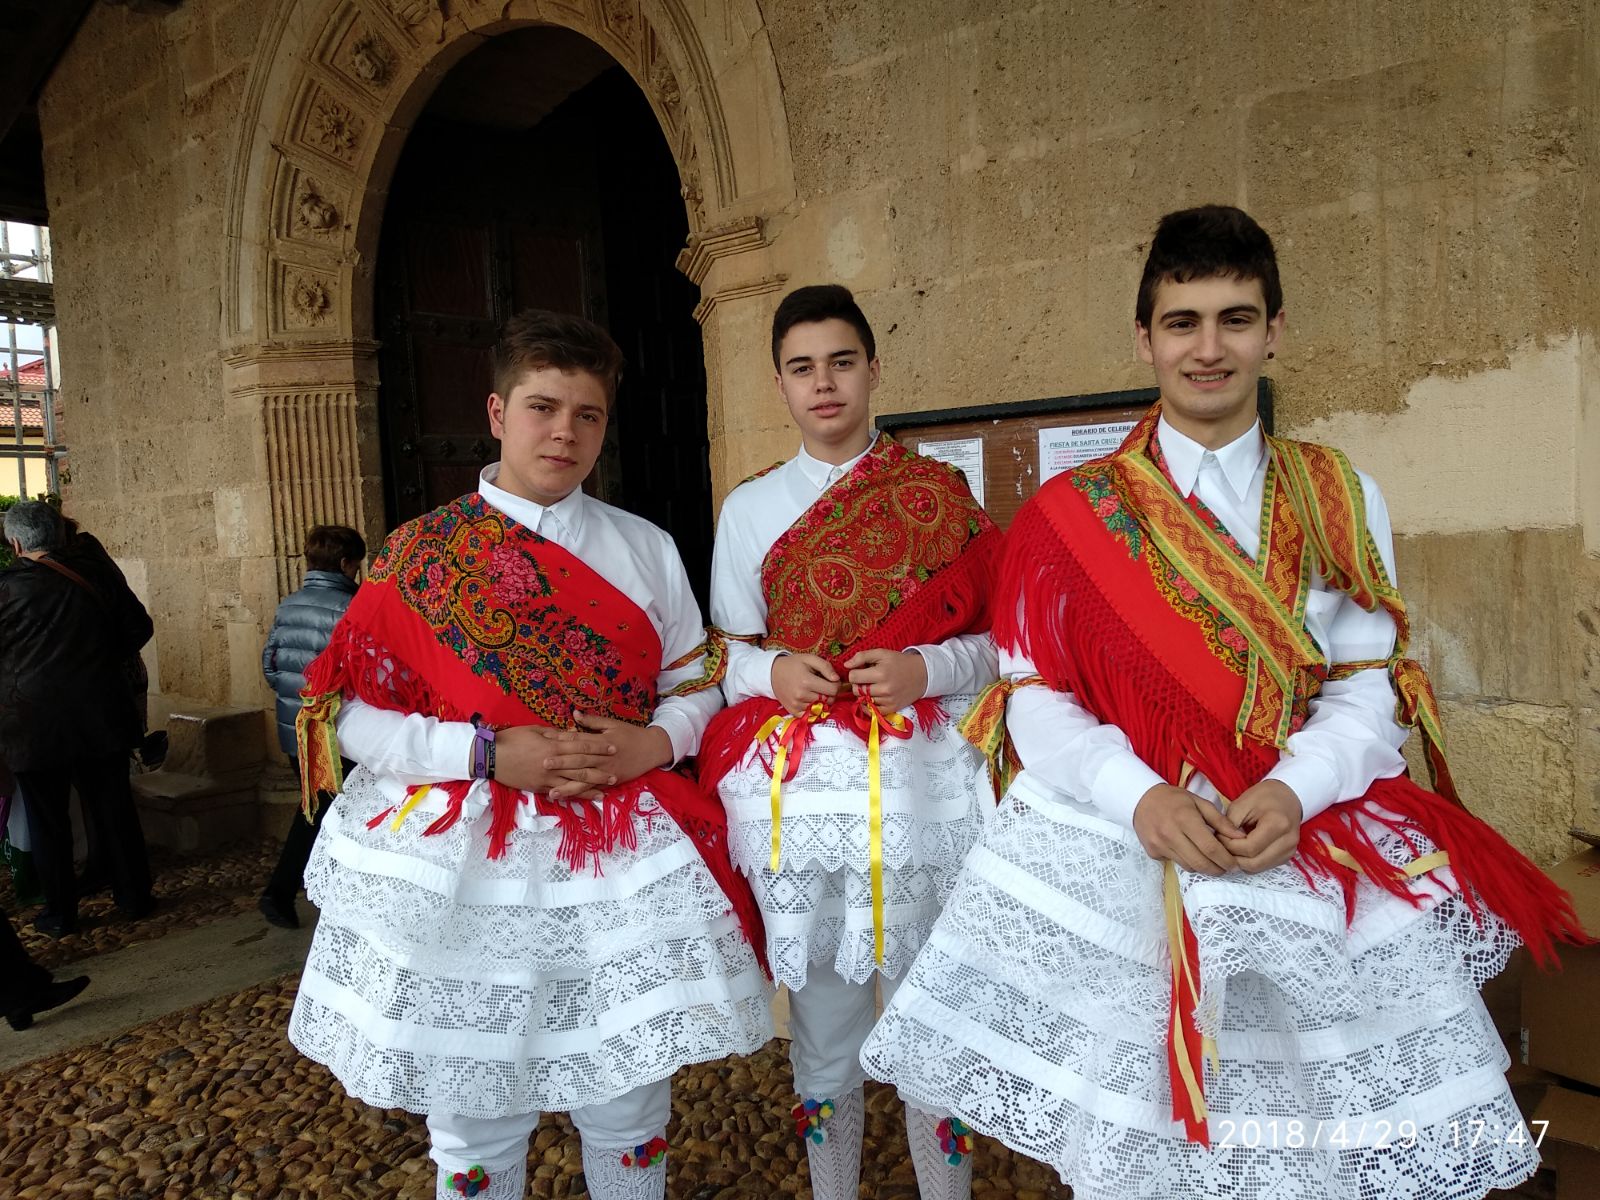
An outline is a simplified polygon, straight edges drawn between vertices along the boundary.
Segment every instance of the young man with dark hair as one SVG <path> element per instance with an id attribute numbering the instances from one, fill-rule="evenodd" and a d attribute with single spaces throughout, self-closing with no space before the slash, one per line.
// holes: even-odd
<path id="1" fill-rule="evenodd" d="M 718 702 L 719 655 L 707 655 L 702 619 L 672 541 L 650 523 L 585 496 L 580 487 L 600 453 L 622 356 L 604 330 L 579 318 L 532 311 L 510 321 L 501 341 L 487 415 L 503 457 L 483 471 L 479 489 L 392 533 L 324 653 L 310 667 L 298 734 L 305 792 L 338 791 L 306 872 L 309 893 L 322 912 L 290 1024 L 290 1038 L 368 1103 L 427 1113 L 439 1196 L 522 1200 L 529 1137 L 543 1110 L 567 1110 L 580 1131 L 587 1189 L 598 1200 L 661 1200 L 665 1181 L 671 1074 L 682 1065 L 756 1050 L 771 1034 L 755 901 L 729 862 L 721 807 L 671 766 L 693 752 Z M 339 780 L 341 753 L 361 765 Z"/>
<path id="2" fill-rule="evenodd" d="M 860 1045 L 876 1016 L 876 981 L 889 993 L 925 939 L 964 854 L 975 841 L 995 797 L 982 759 L 953 728 L 973 696 L 996 677 L 985 600 L 999 535 L 953 467 L 911 453 L 871 429 L 868 400 L 881 375 L 870 327 L 848 289 L 823 285 L 798 289 L 781 302 L 772 325 L 777 389 L 801 435 L 799 454 L 735 488 L 724 502 L 716 538 L 711 597 L 713 623 L 731 639 L 724 690 L 731 706 L 708 731 L 701 757 L 702 780 L 718 788 L 729 815 L 732 855 L 761 902 L 773 977 L 789 987 L 797 1130 L 805 1140 L 817 1200 L 857 1195 L 863 1122 Z M 907 1106 L 907 1130 L 923 1200 L 957 1200 L 969 1193 L 971 1164 L 945 1112 Z"/>
<path id="3" fill-rule="evenodd" d="M 1565 895 L 1456 799 L 1442 752 L 1436 707 L 1420 665 L 1406 657 L 1408 611 L 1393 583 L 1392 529 L 1378 486 L 1334 449 L 1265 435 L 1254 411 L 1257 380 L 1285 327 L 1271 240 L 1244 212 L 1213 206 L 1164 216 L 1150 250 L 1135 327 L 1139 356 L 1154 368 L 1161 399 L 1116 452 L 1046 483 L 1013 524 L 994 600 L 1009 732 L 1022 766 L 932 935 L 862 1052 L 869 1073 L 1056 1168 L 1081 1200 L 1158 1196 L 1175 1200 L 1363 1200 L 1368 1197 L 1468 1198 L 1527 1179 L 1538 1158 L 1502 1076 L 1508 1058 L 1476 992 L 1521 939 L 1544 962 L 1556 941 L 1582 938 Z M 1421 729 L 1437 792 L 1410 782 L 1400 750 L 1412 726 Z"/>
<path id="4" fill-rule="evenodd" d="M 366 542 L 355 529 L 338 525 L 315 525 L 307 531 L 303 551 L 307 569 L 301 587 L 280 601 L 261 656 L 265 680 L 275 693 L 275 721 L 280 745 L 297 777 L 300 769 L 295 729 L 308 665 L 325 649 L 335 627 L 356 592 L 361 567 L 367 552 Z M 305 867 L 331 795 L 313 796 L 310 820 L 292 820 L 275 867 L 257 903 L 267 922 L 282 928 L 300 927 L 294 899 L 302 886 Z"/>

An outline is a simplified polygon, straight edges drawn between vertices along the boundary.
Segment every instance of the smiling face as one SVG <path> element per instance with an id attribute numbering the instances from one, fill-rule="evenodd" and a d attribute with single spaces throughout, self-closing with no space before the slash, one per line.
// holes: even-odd
<path id="1" fill-rule="evenodd" d="M 869 396 L 879 383 L 880 368 L 877 358 L 869 358 L 859 332 L 847 321 L 836 318 L 793 325 L 783 336 L 778 353 L 777 385 L 781 396 L 800 431 L 806 451 L 822 461 L 839 464 L 859 455 L 870 443 Z"/>
<path id="2" fill-rule="evenodd" d="M 544 367 L 528 370 L 506 396 L 493 393 L 487 398 L 491 432 L 501 443 L 501 465 L 496 485 L 513 494 L 546 506 L 555 503 L 579 487 L 595 465 L 603 444 L 609 410 L 606 387 L 598 377 L 588 371 Z"/>
<path id="3" fill-rule="evenodd" d="M 1261 281 L 1213 276 L 1180 283 L 1164 279 L 1157 287 L 1149 327 L 1135 322 L 1138 356 L 1154 367 L 1165 417 L 1179 431 L 1210 448 L 1222 447 L 1247 431 L 1256 419 L 1256 387 L 1264 360 L 1276 344 L 1284 323 L 1283 310 L 1268 319 Z"/>

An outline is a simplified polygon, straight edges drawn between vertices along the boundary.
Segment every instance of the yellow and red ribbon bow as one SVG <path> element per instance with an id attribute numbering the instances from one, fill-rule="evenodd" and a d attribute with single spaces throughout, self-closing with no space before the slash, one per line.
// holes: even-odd
<path id="1" fill-rule="evenodd" d="M 885 714 L 868 694 L 842 698 L 831 708 L 819 699 L 798 716 L 786 713 L 773 716 L 759 728 L 753 740 L 759 745 L 772 747 L 770 800 L 771 804 L 771 840 L 770 871 L 777 873 L 781 862 L 782 783 L 794 777 L 802 751 L 809 742 L 812 725 L 830 717 L 837 721 L 842 708 L 852 727 L 866 739 L 868 753 L 869 835 L 869 867 L 873 914 L 875 962 L 883 964 L 885 949 L 885 910 L 882 851 L 881 740 L 884 735 L 902 740 L 911 737 L 914 721 L 899 712 Z"/>

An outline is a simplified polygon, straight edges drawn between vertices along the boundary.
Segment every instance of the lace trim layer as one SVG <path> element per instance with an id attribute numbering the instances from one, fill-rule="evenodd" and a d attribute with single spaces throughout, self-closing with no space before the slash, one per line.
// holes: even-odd
<path id="1" fill-rule="evenodd" d="M 1502 1078 L 1507 1059 L 1475 989 L 1502 966 L 1515 940 L 1491 915 L 1476 923 L 1444 873 L 1434 878 L 1434 896 L 1418 909 L 1371 886 L 1360 890 L 1354 932 L 1346 932 L 1341 896 L 1312 886 L 1292 867 L 1214 881 L 1185 877 L 1185 904 L 1199 941 L 1203 976 L 1200 1020 L 1217 1038 L 1222 1071 L 1205 1070 L 1213 1149 L 1190 1145 L 1172 1120 L 1164 1040 L 1169 979 L 1160 904 L 1161 870 L 1127 832 L 1068 802 L 1030 802 L 1015 790 L 969 859 L 931 936 L 862 1052 L 867 1069 L 922 1105 L 950 1110 L 969 1125 L 1055 1167 L 1084 1200 L 1140 1195 L 1225 1195 L 1243 1200 L 1376 1200 L 1392 1197 L 1477 1197 L 1528 1178 L 1537 1161 Z M 1492 1142 L 1451 1136 L 1478 1120 L 1497 1132 Z M 1379 840 L 1397 862 L 1416 852 Z"/>

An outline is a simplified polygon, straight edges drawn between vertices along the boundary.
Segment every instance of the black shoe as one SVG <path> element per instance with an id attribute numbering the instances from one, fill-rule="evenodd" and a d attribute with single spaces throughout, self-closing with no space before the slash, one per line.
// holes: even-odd
<path id="1" fill-rule="evenodd" d="M 263 893 L 258 900 L 258 907 L 267 922 L 276 927 L 287 929 L 299 929 L 300 925 L 293 898 L 280 896 L 270 893 Z"/>
<path id="2" fill-rule="evenodd" d="M 57 914 L 45 912 L 35 917 L 31 924 L 34 929 L 52 938 L 58 939 L 78 932 L 79 926 L 76 916 L 69 919 Z"/>
<path id="3" fill-rule="evenodd" d="M 81 993 L 90 983 L 89 976 L 79 976 L 68 980 L 52 981 L 40 988 L 33 998 L 21 1007 L 6 1014 L 6 1020 L 13 1030 L 20 1031 L 27 1029 L 32 1025 L 35 1014 L 60 1006 Z"/>

